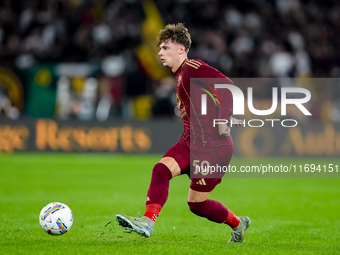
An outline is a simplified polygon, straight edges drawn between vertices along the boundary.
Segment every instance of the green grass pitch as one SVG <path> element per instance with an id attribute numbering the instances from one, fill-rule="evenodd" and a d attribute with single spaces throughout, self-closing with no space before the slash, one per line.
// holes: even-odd
<path id="1" fill-rule="evenodd" d="M 0 254 L 229 254 L 340 254 L 340 179 L 284 179 L 256 178 L 224 179 L 212 193 L 210 198 L 219 200 L 238 215 L 248 215 L 252 221 L 243 244 L 227 244 L 231 232 L 227 225 L 217 224 L 196 216 L 190 212 L 186 203 L 190 180 L 185 176 L 177 177 L 171 181 L 169 198 L 156 223 L 153 236 L 146 240 L 133 233 L 125 233 L 115 220 L 115 213 L 135 215 L 139 212 L 143 213 L 145 208 L 144 203 L 153 165 L 160 159 L 161 155 L 119 155 L 97 154 L 19 154 L 0 155 Z M 66 203 L 72 210 L 74 215 L 74 223 L 71 230 L 63 236 L 49 236 L 39 227 L 38 216 L 43 206 L 54 201 Z M 236 157 L 232 159 L 232 165 L 267 163 L 278 165 L 285 163 L 308 163 L 313 160 L 322 163 L 340 164 L 340 159 L 324 159 L 264 158 L 252 159 Z"/>

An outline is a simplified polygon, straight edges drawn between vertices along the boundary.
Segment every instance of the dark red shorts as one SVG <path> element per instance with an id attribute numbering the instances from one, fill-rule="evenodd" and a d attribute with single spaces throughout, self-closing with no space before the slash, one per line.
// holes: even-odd
<path id="1" fill-rule="evenodd" d="M 171 157 L 175 159 L 179 166 L 181 170 L 181 174 L 186 174 L 190 177 L 191 181 L 190 188 L 196 191 L 203 192 L 210 192 L 220 183 L 222 178 L 224 174 L 223 172 L 219 173 L 208 174 L 202 173 L 194 173 L 198 166 L 203 167 L 208 165 L 213 166 L 219 165 L 220 166 L 229 166 L 233 151 L 233 145 L 230 145 L 204 149 L 200 147 L 191 145 L 191 148 L 185 140 L 181 139 L 175 144 L 165 153 L 163 157 Z"/>

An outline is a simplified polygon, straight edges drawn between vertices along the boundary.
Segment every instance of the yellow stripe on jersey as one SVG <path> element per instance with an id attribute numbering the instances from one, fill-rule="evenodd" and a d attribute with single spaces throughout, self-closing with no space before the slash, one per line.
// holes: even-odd
<path id="1" fill-rule="evenodd" d="M 188 60 L 188 62 L 192 64 L 197 66 L 198 67 L 199 67 L 203 64 L 199 62 L 194 60 Z"/>
<path id="2" fill-rule="evenodd" d="M 192 64 L 187 62 L 186 64 L 196 69 L 198 69 L 198 67 Z"/>

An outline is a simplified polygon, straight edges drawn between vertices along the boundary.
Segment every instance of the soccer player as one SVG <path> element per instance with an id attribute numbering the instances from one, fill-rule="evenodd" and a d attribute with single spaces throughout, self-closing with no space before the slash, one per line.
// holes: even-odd
<path id="1" fill-rule="evenodd" d="M 164 66 L 171 68 L 176 77 L 176 94 L 178 109 L 182 119 L 184 130 L 179 141 L 171 147 L 154 167 L 152 172 L 151 181 L 147 194 L 146 203 L 146 210 L 144 216 L 138 218 L 120 214 L 116 215 L 117 222 L 126 229 L 136 232 L 143 237 L 148 237 L 152 235 L 155 221 L 167 200 L 170 180 L 174 177 L 183 174 L 187 174 L 203 159 L 211 165 L 216 163 L 228 166 L 233 152 L 233 143 L 230 133 L 230 128 L 226 125 L 218 125 L 214 129 L 210 118 L 208 123 L 199 118 L 200 113 L 194 105 L 202 98 L 196 96 L 190 88 L 190 80 L 205 78 L 226 80 L 230 84 L 234 83 L 217 70 L 200 60 L 188 59 L 187 55 L 191 45 L 191 36 L 183 24 L 169 24 L 158 34 L 157 43 L 160 49 L 158 54 Z M 221 180 L 222 175 L 204 178 L 190 174 L 191 182 L 188 197 L 188 204 L 191 211 L 198 216 L 204 217 L 213 222 L 227 224 L 232 228 L 230 243 L 243 242 L 246 231 L 250 224 L 250 219 L 246 216 L 238 217 L 218 201 L 209 199 L 210 193 Z M 213 96 L 223 98 L 217 107 L 209 107 L 209 115 L 221 119 L 231 119 L 232 111 L 231 112 L 232 95 L 229 89 L 221 89 Z M 203 83 L 204 87 L 209 85 Z"/>

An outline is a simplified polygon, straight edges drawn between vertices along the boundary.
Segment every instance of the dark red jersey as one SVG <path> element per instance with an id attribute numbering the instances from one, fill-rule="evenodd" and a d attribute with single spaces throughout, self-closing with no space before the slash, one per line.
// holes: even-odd
<path id="1" fill-rule="evenodd" d="M 193 59 L 186 59 L 176 72 L 176 97 L 178 109 L 183 123 L 184 130 L 181 136 L 181 138 L 193 144 L 205 147 L 213 147 L 233 144 L 231 137 L 221 138 L 218 134 L 217 126 L 213 127 L 214 119 L 228 119 L 232 114 L 231 106 L 232 104 L 232 95 L 229 89 L 214 89 L 214 83 L 218 80 L 226 84 L 233 84 L 232 81 L 216 69 L 210 66 L 201 60 Z M 207 112 L 205 115 L 201 113 L 202 94 L 208 94 L 206 102 L 207 104 Z"/>

